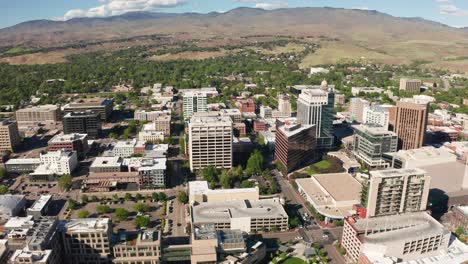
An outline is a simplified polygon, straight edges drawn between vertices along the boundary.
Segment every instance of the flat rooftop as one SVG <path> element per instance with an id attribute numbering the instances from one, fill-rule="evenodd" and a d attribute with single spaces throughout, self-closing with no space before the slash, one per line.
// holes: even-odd
<path id="1" fill-rule="evenodd" d="M 41 211 L 49 202 L 52 198 L 52 195 L 41 195 L 34 203 L 29 209 L 29 210 L 36 211 Z"/>
<path id="2" fill-rule="evenodd" d="M 255 201 L 249 200 L 240 201 L 236 200 L 227 202 L 205 203 L 192 207 L 193 215 L 193 223 L 206 223 L 229 222 L 231 218 L 240 218 L 244 217 L 259 218 L 281 218 L 288 217 L 283 207 L 280 203 L 276 202 L 271 199 L 269 199 Z"/>
<path id="3" fill-rule="evenodd" d="M 371 178 L 372 177 L 378 177 L 382 178 L 393 177 L 399 177 L 405 175 L 415 175 L 426 174 L 426 171 L 418 168 L 406 168 L 404 169 L 390 169 L 375 171 L 370 171 Z"/>
<path id="4" fill-rule="evenodd" d="M 353 212 L 353 205 L 359 203 L 360 199 L 360 193 L 362 188 L 361 184 L 348 173 L 333 173 L 331 174 L 323 174 L 315 175 L 310 178 L 306 178 L 296 179 L 296 182 L 303 196 L 309 201 L 310 201 L 317 211 L 324 215 L 334 218 L 342 218 L 351 215 Z"/>
<path id="5" fill-rule="evenodd" d="M 64 223 L 63 227 L 64 227 L 67 232 L 75 233 L 79 233 L 84 232 L 82 233 L 93 232 L 105 232 L 109 229 L 110 219 L 108 218 L 88 218 L 86 219 L 75 219 Z"/>
<path id="6" fill-rule="evenodd" d="M 48 142 L 49 144 L 54 143 L 72 142 L 76 140 L 84 140 L 87 136 L 87 134 L 71 133 L 73 134 L 59 134 L 55 136 Z"/>
<path id="7" fill-rule="evenodd" d="M 223 125 L 227 126 L 228 125 L 232 125 L 232 121 L 230 117 L 226 116 L 192 116 L 190 120 L 189 126 L 214 126 Z"/>
<path id="8" fill-rule="evenodd" d="M 397 134 L 396 133 L 392 131 L 388 131 L 387 128 L 381 126 L 377 124 L 367 123 L 369 124 L 354 125 L 351 127 L 355 130 L 357 130 L 366 134 L 370 134 L 376 136 L 381 136 L 386 135 L 393 136 L 397 136 Z"/>
<path id="9" fill-rule="evenodd" d="M 111 167 L 120 166 L 122 163 L 121 158 L 116 156 L 117 157 L 96 157 L 95 159 L 92 163 L 90 167 L 92 168 L 95 167 Z"/>
<path id="10" fill-rule="evenodd" d="M 50 105 L 49 103 L 49 105 L 31 106 L 21 109 L 20 109 L 15 112 L 30 112 L 32 111 L 37 112 L 42 112 L 55 111 L 59 109 L 59 106 L 55 105 Z"/>
<path id="11" fill-rule="evenodd" d="M 456 161 L 457 159 L 456 155 L 452 153 L 446 148 L 435 148 L 431 146 L 428 146 L 416 149 L 404 150 L 399 150 L 398 152 L 388 153 L 388 154 L 398 158 L 403 159 L 408 162 L 408 165 L 411 166 L 411 162 L 419 162 L 416 164 L 425 164 L 429 165 L 437 163 L 452 162 Z"/>
<path id="12" fill-rule="evenodd" d="M 288 137 L 289 137 L 293 136 L 301 132 L 309 129 L 314 127 L 316 125 L 303 125 L 295 123 L 291 124 L 286 124 L 282 126 L 278 127 L 279 132 L 280 131 Z"/>
<path id="13" fill-rule="evenodd" d="M 17 159 L 10 159 L 4 164 L 9 165 L 15 165 L 32 164 L 40 164 L 41 162 L 39 158 L 19 158 Z"/>
<path id="14" fill-rule="evenodd" d="M 399 241 L 407 241 L 415 238 L 431 236 L 431 234 L 435 235 L 451 233 L 450 231 L 432 217 L 427 212 L 421 211 L 423 212 L 408 213 L 396 215 L 368 218 L 361 218 L 351 225 L 359 232 L 365 232 L 360 237 L 363 242 L 368 243 L 377 243 L 375 244 Z M 366 229 L 368 234 L 366 236 Z"/>

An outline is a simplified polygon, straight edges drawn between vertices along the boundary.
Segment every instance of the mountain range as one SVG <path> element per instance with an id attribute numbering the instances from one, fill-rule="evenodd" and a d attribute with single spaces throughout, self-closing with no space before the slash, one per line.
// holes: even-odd
<path id="1" fill-rule="evenodd" d="M 171 34 L 184 32 L 199 38 L 216 36 L 221 37 L 231 37 L 262 34 L 300 36 L 323 36 L 360 41 L 393 41 L 418 39 L 466 41 L 468 37 L 468 31 L 451 27 L 438 23 L 418 18 L 399 18 L 375 11 L 332 8 L 302 8 L 280 9 L 270 11 L 252 8 L 238 8 L 224 13 L 215 12 L 206 14 L 190 13 L 175 14 L 169 13 L 134 12 L 112 17 L 100 18 L 76 18 L 66 21 L 38 20 L 21 23 L 11 27 L 0 29 L 0 46 L 12 45 L 51 46 L 58 46 L 79 41 L 97 41 L 155 34 Z"/>

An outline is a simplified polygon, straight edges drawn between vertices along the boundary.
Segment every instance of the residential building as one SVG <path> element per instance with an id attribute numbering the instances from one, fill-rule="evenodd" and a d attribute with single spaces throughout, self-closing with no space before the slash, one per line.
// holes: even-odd
<path id="1" fill-rule="evenodd" d="M 40 153 L 40 159 L 41 163 L 30 175 L 30 180 L 35 181 L 47 181 L 54 180 L 56 175 L 60 175 L 71 174 L 75 169 L 78 165 L 77 153 L 74 151 L 62 150 L 57 151 L 53 151 L 45 153 Z"/>
<path id="2" fill-rule="evenodd" d="M 76 151 L 79 158 L 82 159 L 85 157 L 87 152 L 89 148 L 87 134 L 71 133 L 73 134 L 59 134 L 55 136 L 50 140 L 48 142 L 48 151 L 54 151 L 63 150 Z"/>
<path id="3" fill-rule="evenodd" d="M 383 154 L 387 152 L 393 152 L 397 150 L 398 143 L 398 139 L 396 134 L 376 124 L 365 124 L 363 125 L 354 125 L 353 127 L 354 131 L 352 152 L 356 158 L 371 168 L 384 168 L 390 166 L 382 157 Z"/>
<path id="4" fill-rule="evenodd" d="M 232 164 L 232 139 L 233 135 L 232 120 L 228 117 L 221 117 L 191 117 L 188 128 L 189 134 L 188 141 L 188 151 L 190 159 L 190 168 L 192 171 L 202 169 L 211 165 L 220 168 L 231 168 Z"/>
<path id="5" fill-rule="evenodd" d="M 137 171 L 140 178 L 139 184 L 141 188 L 158 188 L 165 187 L 167 183 L 166 178 L 166 165 L 167 159 L 164 157 L 155 158 L 151 157 L 136 157 L 134 158 L 130 158 L 124 159 L 123 164 L 128 170 L 130 172 Z"/>
<path id="6" fill-rule="evenodd" d="M 217 87 L 201 87 L 203 88 L 195 89 L 184 89 L 180 91 L 184 97 L 186 94 L 195 93 L 200 93 L 204 95 L 205 97 L 209 98 L 213 98 L 218 96 L 219 94 L 216 88 Z"/>
<path id="7" fill-rule="evenodd" d="M 364 184 L 366 196 L 362 197 L 363 205 L 367 207 L 366 215 L 369 217 L 392 215 L 401 213 L 422 211 L 426 209 L 430 186 L 431 178 L 422 169 L 389 169 L 387 170 L 371 171 L 368 183 Z"/>
<path id="8" fill-rule="evenodd" d="M 154 111 L 139 110 L 135 110 L 134 115 L 134 119 L 140 121 L 154 121 L 158 119 L 160 117 L 167 116 L 171 116 L 171 112 L 170 110 Z"/>
<path id="9" fill-rule="evenodd" d="M 90 172 L 95 173 L 116 172 L 120 172 L 122 167 L 122 158 L 118 156 L 113 156 L 115 157 L 96 157 L 94 161 L 92 163 L 90 167 Z"/>
<path id="10" fill-rule="evenodd" d="M 53 195 L 41 195 L 33 204 L 30 208 L 27 209 L 27 215 L 29 215 L 33 216 L 36 220 L 41 218 L 41 217 L 46 215 L 48 213 L 49 207 L 53 199 Z"/>
<path id="11" fill-rule="evenodd" d="M 24 195 L 19 195 L 3 194 L 5 195 L 0 195 L 0 221 L 6 221 L 13 217 L 18 215 L 19 214 L 25 209 L 26 203 L 27 202 Z"/>
<path id="12" fill-rule="evenodd" d="M 60 228 L 62 236 L 63 246 L 63 254 L 67 257 L 68 263 L 75 264 L 96 264 L 109 263 L 111 254 L 112 224 L 110 218 L 87 218 L 85 219 L 77 219 L 60 223 Z"/>
<path id="13" fill-rule="evenodd" d="M 334 91 L 333 87 L 328 87 L 327 81 L 323 81 L 320 87 L 315 87 L 312 89 L 304 89 L 298 97 L 297 106 L 297 120 L 300 124 L 307 125 L 315 125 L 316 132 L 317 148 L 322 149 L 331 148 L 334 143 L 334 138 L 332 128 L 334 117 Z"/>
<path id="14" fill-rule="evenodd" d="M 0 152 L 2 152 L 9 151 L 14 152 L 17 147 L 21 144 L 21 138 L 18 131 L 18 125 L 16 121 L 13 121 L 9 119 L 1 119 L 0 122 Z"/>
<path id="15" fill-rule="evenodd" d="M 428 116 L 428 104 L 420 103 L 416 100 L 404 98 L 397 102 L 397 109 L 395 126 L 395 130 L 393 130 L 397 133 L 399 140 L 399 148 L 404 150 L 411 149 L 419 148 L 423 146 Z"/>
<path id="16" fill-rule="evenodd" d="M 422 85 L 422 81 L 418 79 L 409 79 L 404 78 L 400 79 L 400 84 L 399 89 L 405 91 L 412 93 L 420 93 L 420 89 Z"/>
<path id="17" fill-rule="evenodd" d="M 346 256 L 351 263 L 358 263 L 362 264 L 375 263 L 411 263 L 405 261 L 416 261 L 422 258 L 438 256 L 448 249 L 450 242 L 451 235 L 449 230 L 445 228 L 437 221 L 425 212 L 413 212 L 382 217 L 368 218 L 361 218 L 354 216 L 345 218 L 341 245 L 347 251 Z M 376 253 L 382 257 L 388 257 L 387 261 L 369 261 L 376 257 Z M 444 263 L 456 263 L 448 261 Z"/>
<path id="18" fill-rule="evenodd" d="M 102 98 L 83 98 L 85 99 L 80 99 L 72 103 L 65 105 L 62 111 L 67 114 L 77 112 L 87 112 L 91 111 L 97 113 L 101 121 L 106 121 L 110 116 L 112 112 L 113 108 L 113 101 L 108 99 Z"/>
<path id="19" fill-rule="evenodd" d="M 71 112 L 66 114 L 63 118 L 63 128 L 64 134 L 71 134 L 76 133 L 83 134 L 87 134 L 89 138 L 93 139 L 98 138 L 101 132 L 102 125 L 101 124 L 100 114 L 98 112 L 90 111 L 86 111 L 84 112 Z"/>
<path id="20" fill-rule="evenodd" d="M 191 205 L 195 204 L 208 203 L 224 202 L 240 200 L 245 200 L 255 201 L 259 200 L 259 192 L 258 188 L 250 188 L 228 189 L 217 189 L 215 190 L 209 189 L 207 181 L 191 181 L 188 183 L 189 201 Z"/>
<path id="21" fill-rule="evenodd" d="M 352 120 L 357 122 L 359 123 L 363 123 L 363 120 L 364 108 L 369 107 L 370 105 L 369 101 L 359 98 L 351 98 L 350 101 L 350 106 L 349 111 L 351 115 Z"/>
<path id="22" fill-rule="evenodd" d="M 260 117 L 264 118 L 264 119 L 268 118 L 272 118 L 272 111 L 273 111 L 271 107 L 267 106 L 262 106 L 264 105 L 260 106 L 260 111 L 259 113 Z"/>
<path id="23" fill-rule="evenodd" d="M 222 116 L 227 116 L 231 118 L 234 124 L 235 123 L 240 123 L 243 121 L 242 116 L 242 114 L 240 110 L 238 109 L 221 109 L 219 113 L 221 117 Z"/>
<path id="24" fill-rule="evenodd" d="M 363 118 L 362 123 L 367 124 L 375 124 L 379 125 L 385 129 L 388 130 L 389 126 L 389 122 L 390 114 L 387 108 L 381 106 L 375 105 L 376 106 L 365 107 L 363 110 Z"/>
<path id="25" fill-rule="evenodd" d="M 306 162 L 314 159 L 315 155 L 317 140 L 315 131 L 316 127 L 315 125 L 311 125 L 291 124 L 287 123 L 277 128 L 275 144 L 275 160 L 279 161 L 283 165 L 288 173 L 297 169 Z"/>
<path id="26" fill-rule="evenodd" d="M 332 219 L 342 219 L 353 214 L 353 206 L 360 203 L 360 193 L 362 186 L 354 177 L 347 173 L 336 173 L 334 174 L 319 174 L 313 175 L 309 178 L 296 179 L 297 186 L 298 191 L 320 214 L 325 216 L 328 223 Z"/>
<path id="27" fill-rule="evenodd" d="M 41 162 L 39 158 L 20 158 L 16 159 L 10 159 L 5 163 L 5 167 L 8 173 L 19 173 L 17 174 L 28 173 L 33 172 L 41 163 Z"/>
<path id="28" fill-rule="evenodd" d="M 192 225 L 214 224 L 216 230 L 230 229 L 235 230 L 237 229 L 247 233 L 269 231 L 273 230 L 284 231 L 288 230 L 288 216 L 283 207 L 276 199 L 265 199 L 256 201 L 248 200 L 232 200 L 228 202 L 216 202 L 202 203 L 198 205 L 192 206 Z"/>
<path id="29" fill-rule="evenodd" d="M 236 102 L 236 107 L 243 113 L 255 113 L 256 109 L 256 105 L 253 99 L 250 98 L 245 100 L 240 100 Z"/>
<path id="30" fill-rule="evenodd" d="M 206 112 L 208 111 L 207 104 L 207 98 L 206 94 L 198 92 L 185 92 L 183 95 L 183 108 L 184 120 L 188 120 L 192 117 L 193 113 L 202 112 Z"/>
<path id="31" fill-rule="evenodd" d="M 17 110 L 15 114 L 17 122 L 19 126 L 34 126 L 38 124 L 53 125 L 57 124 L 62 119 L 62 115 L 60 107 L 56 105 L 44 105 L 40 106 L 35 106 Z"/>
<path id="32" fill-rule="evenodd" d="M 138 263 L 145 264 L 159 264 L 161 255 L 161 234 L 159 231 L 147 230 L 140 230 L 142 231 L 126 232 L 119 232 L 119 240 L 117 244 L 113 246 L 113 263 L 118 264 Z"/>
<path id="33" fill-rule="evenodd" d="M 278 95 L 278 110 L 281 115 L 281 117 L 290 117 L 292 112 L 292 109 L 290 101 L 289 96 L 288 94 L 283 94 L 283 93 Z"/>

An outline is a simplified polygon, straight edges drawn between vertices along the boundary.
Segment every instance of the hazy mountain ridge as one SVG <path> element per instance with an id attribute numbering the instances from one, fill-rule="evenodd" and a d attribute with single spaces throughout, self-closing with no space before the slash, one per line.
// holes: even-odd
<path id="1" fill-rule="evenodd" d="M 77 18 L 65 21 L 39 20 L 24 22 L 8 28 L 0 29 L 0 46 L 22 45 L 45 46 L 58 46 L 79 41 L 88 41 L 105 40 L 154 34 L 171 34 L 181 32 L 186 32 L 196 37 L 208 37 L 212 36 L 233 37 L 260 34 L 277 34 L 295 36 L 327 36 L 366 42 L 369 41 L 427 39 L 453 39 L 458 42 L 468 41 L 468 30 L 455 28 L 439 23 L 419 18 L 398 18 L 377 11 L 333 8 L 297 8 L 279 9 L 270 11 L 253 8 L 237 8 L 224 13 L 211 12 L 207 14 L 189 13 L 177 14 L 171 13 L 133 12 L 117 16 L 101 18 Z"/>

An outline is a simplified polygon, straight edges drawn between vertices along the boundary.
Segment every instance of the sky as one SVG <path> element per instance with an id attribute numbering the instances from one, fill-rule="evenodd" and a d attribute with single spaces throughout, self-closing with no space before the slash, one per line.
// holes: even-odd
<path id="1" fill-rule="evenodd" d="M 268 9 L 302 7 L 337 7 L 375 10 L 395 16 L 406 17 L 420 17 L 456 27 L 468 27 L 468 0 L 13 0 L 0 0 L 0 28 L 11 26 L 21 22 L 40 19 L 66 20 L 77 17 L 103 17 L 121 14 L 132 11 L 148 11 L 178 13 L 183 12 L 191 12 L 206 13 L 214 11 L 219 12 L 225 12 L 237 7 L 254 7 Z"/>

